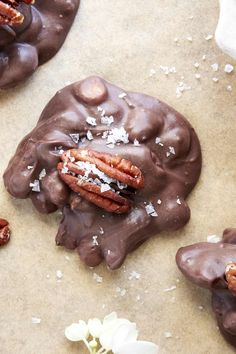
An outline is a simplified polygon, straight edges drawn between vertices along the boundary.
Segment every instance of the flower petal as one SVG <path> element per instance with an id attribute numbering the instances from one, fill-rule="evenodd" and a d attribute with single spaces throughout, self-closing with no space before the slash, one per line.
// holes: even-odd
<path id="1" fill-rule="evenodd" d="M 116 332 L 121 325 L 130 323 L 129 321 L 125 319 L 120 319 L 118 318 L 114 320 L 111 320 L 103 325 L 103 328 L 99 338 L 101 345 L 107 350 L 111 350 L 112 348 L 112 344 L 113 338 Z"/>
<path id="2" fill-rule="evenodd" d="M 68 340 L 73 341 L 80 341 L 87 338 L 89 334 L 87 324 L 83 321 L 80 320 L 78 323 L 74 323 L 69 326 L 65 329 L 65 335 Z"/>
<path id="3" fill-rule="evenodd" d="M 98 318 L 93 318 L 95 319 L 89 319 L 88 324 L 88 329 L 91 335 L 96 338 L 100 338 L 99 337 L 102 331 L 103 327 L 103 326 L 101 322 Z"/>
<path id="4" fill-rule="evenodd" d="M 138 336 L 138 332 L 136 328 L 136 324 L 134 323 L 124 323 L 119 326 L 115 332 L 112 341 L 112 351 L 114 352 L 118 351 L 120 347 L 126 343 L 132 342 L 136 341 Z"/>
<path id="5" fill-rule="evenodd" d="M 138 354 L 157 354 L 159 349 L 159 347 L 153 343 L 149 342 L 141 341 L 136 341 L 132 342 L 126 343 L 124 345 L 119 348 L 119 350 L 114 352 L 114 354 L 129 354 L 133 353 Z"/>

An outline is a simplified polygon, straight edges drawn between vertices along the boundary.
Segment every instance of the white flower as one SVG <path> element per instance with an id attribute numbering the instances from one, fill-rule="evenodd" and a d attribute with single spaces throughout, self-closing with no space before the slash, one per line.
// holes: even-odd
<path id="1" fill-rule="evenodd" d="M 99 338 L 100 335 L 102 331 L 102 323 L 99 318 L 95 318 L 93 319 L 89 319 L 88 324 L 88 329 L 90 334 L 95 338 Z"/>
<path id="2" fill-rule="evenodd" d="M 88 328 L 87 324 L 83 321 L 80 320 L 78 323 L 74 323 L 69 326 L 65 329 L 65 335 L 68 340 L 73 341 L 82 341 L 88 338 L 89 334 Z"/>
<path id="3" fill-rule="evenodd" d="M 136 341 L 132 342 L 126 343 L 121 346 L 117 352 L 114 352 L 114 354 L 129 354 L 133 353 L 138 354 L 157 354 L 159 349 L 158 346 L 153 343 L 144 341 Z"/>
<path id="4" fill-rule="evenodd" d="M 114 354 L 158 354 L 158 346 L 150 342 L 140 341 L 137 340 L 138 336 L 138 332 L 135 324 L 124 318 L 118 318 L 116 312 L 113 312 L 107 316 L 106 316 L 102 322 L 97 318 L 90 319 L 87 324 L 83 321 L 79 321 L 79 323 L 74 323 L 65 329 L 65 336 L 72 341 L 83 341 L 89 352 L 94 354 L 111 352 Z M 98 345 L 98 338 L 101 346 Z"/>
<path id="5" fill-rule="evenodd" d="M 236 59 L 236 0 L 220 0 L 220 16 L 215 35 L 216 41 L 218 45 L 224 52 L 232 57 L 232 58 Z"/>

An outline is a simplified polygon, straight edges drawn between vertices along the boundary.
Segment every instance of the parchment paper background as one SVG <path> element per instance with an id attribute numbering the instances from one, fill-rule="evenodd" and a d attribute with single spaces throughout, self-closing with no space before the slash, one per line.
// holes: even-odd
<path id="1" fill-rule="evenodd" d="M 1 179 L 0 186 L 0 215 L 10 220 L 13 233 L 11 243 L 0 251 L 0 354 L 65 354 L 84 353 L 83 347 L 69 343 L 64 337 L 64 327 L 75 321 L 96 316 L 101 317 L 115 310 L 118 314 L 136 322 L 140 331 L 140 338 L 153 341 L 160 346 L 160 353 L 203 354 L 235 353 L 233 349 L 224 342 L 217 329 L 215 320 L 211 310 L 209 293 L 192 285 L 183 278 L 175 264 L 175 253 L 180 246 L 203 240 L 210 234 L 221 234 L 224 228 L 235 226 L 236 194 L 235 184 L 236 178 L 235 156 L 236 152 L 236 92 L 235 75 L 227 75 L 223 69 L 226 63 L 236 64 L 218 50 L 213 40 L 206 41 L 205 37 L 214 32 L 218 16 L 218 0 L 81 0 L 81 6 L 74 25 L 63 48 L 55 58 L 39 69 L 33 77 L 24 85 L 0 95 L 0 174 L 2 174 L 19 141 L 34 127 L 44 106 L 56 91 L 70 82 L 82 79 L 91 74 L 97 74 L 126 89 L 143 92 L 158 97 L 174 107 L 186 116 L 195 128 L 201 141 L 203 154 L 203 169 L 200 181 L 188 200 L 192 211 L 191 221 L 184 229 L 172 234 L 165 233 L 149 241 L 127 258 L 124 267 L 112 273 L 103 265 L 93 270 L 82 265 L 77 255 L 56 247 L 54 241 L 59 219 L 58 215 L 42 216 L 36 212 L 29 201 L 13 200 L 5 191 Z M 180 80 L 193 87 L 179 98 L 176 97 L 176 88 Z M 177 73 L 166 75 L 159 69 L 159 65 L 176 67 Z M 140 273 L 141 277 L 138 281 L 128 279 L 132 270 Z M 199 62 L 200 81 L 195 78 L 195 62 Z M 34 316 L 41 318 L 41 325 L 32 324 L 30 319 Z M 211 66 L 214 62 L 220 64 L 220 72 L 213 72 Z M 99 285 L 93 278 L 94 272 L 104 279 Z M 63 280 L 57 281 L 56 270 L 62 270 Z M 116 288 L 126 289 L 126 294 L 121 297 Z M 166 339 L 164 332 L 172 332 L 172 338 Z M 165 292 L 164 290 L 176 285 L 176 290 Z M 232 85 L 232 93 L 226 90 L 227 85 Z M 150 69 L 156 70 L 156 74 L 150 77 Z M 213 76 L 219 78 L 218 84 L 212 81 Z M 187 36 L 192 36 L 192 42 L 187 40 Z M 173 41 L 178 36 L 179 42 Z M 201 60 L 206 54 L 206 61 Z"/>

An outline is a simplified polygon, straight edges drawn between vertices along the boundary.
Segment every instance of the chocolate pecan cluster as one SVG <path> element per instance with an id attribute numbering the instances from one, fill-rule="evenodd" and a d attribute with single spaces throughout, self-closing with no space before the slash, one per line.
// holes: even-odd
<path id="1" fill-rule="evenodd" d="M 83 261 L 90 266 L 96 266 L 104 260 L 111 269 L 119 268 L 127 254 L 134 250 L 146 240 L 164 230 L 177 230 L 188 222 L 191 213 L 185 199 L 197 182 L 201 168 L 201 152 L 199 142 L 195 132 L 185 118 L 168 106 L 154 98 L 142 94 L 128 93 L 98 77 L 91 77 L 71 85 L 62 90 L 52 99 L 43 112 L 36 127 L 20 144 L 4 175 L 5 186 L 12 195 L 18 198 L 30 198 L 39 212 L 50 213 L 59 209 L 63 215 L 56 238 L 57 245 L 72 249 L 76 249 Z"/>
<path id="2" fill-rule="evenodd" d="M 5 245 L 9 242 L 10 238 L 10 231 L 9 224 L 7 220 L 3 219 L 0 218 L 0 247 Z"/>
<path id="3" fill-rule="evenodd" d="M 24 15 L 17 9 L 20 4 L 24 3 L 29 5 L 34 3 L 34 0 L 0 0 L 0 25 L 11 25 L 20 24 L 22 23 L 24 19 Z"/>
<path id="4" fill-rule="evenodd" d="M 236 290 L 236 229 L 227 229 L 223 232 L 223 240 L 215 243 L 203 242 L 185 247 L 179 249 L 176 256 L 177 264 L 179 268 L 186 277 L 196 284 L 202 287 L 207 288 L 212 291 L 212 307 L 217 319 L 218 325 L 222 333 L 226 340 L 236 347 Z"/>

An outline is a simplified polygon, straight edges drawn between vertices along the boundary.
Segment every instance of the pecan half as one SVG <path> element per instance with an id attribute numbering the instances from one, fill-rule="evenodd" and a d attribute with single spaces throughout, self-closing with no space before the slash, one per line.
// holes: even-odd
<path id="1" fill-rule="evenodd" d="M 8 225 L 9 225 L 8 221 L 4 219 L 0 219 L 0 246 L 2 246 L 8 243 L 10 239 L 10 230 Z"/>
<path id="2" fill-rule="evenodd" d="M 0 0 L 0 25 L 11 25 L 20 24 L 24 21 L 24 17 L 17 9 L 17 8 L 20 4 L 21 3 L 25 3 L 29 5 L 34 3 L 34 0 Z"/>
<path id="3" fill-rule="evenodd" d="M 236 295 L 236 263 L 230 263 L 228 264 L 227 264 L 225 272 L 225 277 L 228 284 L 228 288 L 235 297 Z"/>
<path id="4" fill-rule="evenodd" d="M 119 156 L 102 153 L 93 150 L 77 149 L 72 149 L 65 152 L 61 157 L 62 162 L 59 163 L 57 167 L 59 174 L 62 179 L 74 192 L 78 193 L 87 200 L 109 212 L 120 214 L 130 211 L 133 202 L 127 197 L 137 189 L 144 188 L 144 178 L 139 168 L 131 163 L 132 162 Z"/>

